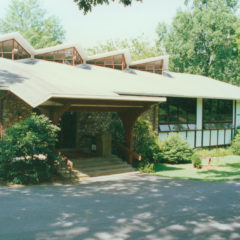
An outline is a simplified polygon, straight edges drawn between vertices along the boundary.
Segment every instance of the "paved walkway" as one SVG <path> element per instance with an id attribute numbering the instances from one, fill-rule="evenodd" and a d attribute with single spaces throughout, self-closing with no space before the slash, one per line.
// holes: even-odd
<path id="1" fill-rule="evenodd" d="M 75 239 L 80 240 L 121 240 L 125 239 L 134 240 L 151 240 L 155 239 L 168 240 L 182 239 L 202 240 L 240 239 L 240 182 L 234 182 L 216 183 L 180 180 L 165 179 L 158 177 L 133 174 L 123 174 L 120 179 L 110 178 L 95 179 L 92 183 L 73 185 L 57 185 L 21 187 L 0 187 L 0 240 L 7 240 L 70 240 Z"/>

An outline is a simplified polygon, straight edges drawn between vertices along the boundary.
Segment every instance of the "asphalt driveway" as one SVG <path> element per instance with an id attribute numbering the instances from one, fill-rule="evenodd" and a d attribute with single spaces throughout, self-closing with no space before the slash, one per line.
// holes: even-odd
<path id="1" fill-rule="evenodd" d="M 133 240 L 137 239 L 151 240 L 159 239 L 163 240 L 184 239 L 198 240 L 205 239 L 217 240 L 226 239 L 240 239 L 240 181 L 217 183 L 166 179 L 158 177 L 143 175 L 131 175 L 117 180 L 112 179 L 106 182 L 96 182 L 85 184 L 72 185 L 15 187 L 0 187 L 0 240 L 56 240 L 60 239 L 69 240 L 75 239 L 88 240 L 121 240 L 126 239 Z"/>

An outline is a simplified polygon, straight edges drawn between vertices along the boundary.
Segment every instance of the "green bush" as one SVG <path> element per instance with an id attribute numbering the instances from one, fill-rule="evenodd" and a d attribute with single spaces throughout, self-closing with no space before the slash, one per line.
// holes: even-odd
<path id="1" fill-rule="evenodd" d="M 57 161 L 59 158 L 58 154 L 53 150 L 57 141 L 57 135 L 59 128 L 51 123 L 49 119 L 43 115 L 38 116 L 34 114 L 32 116 L 21 123 L 17 124 L 6 130 L 6 133 L 0 144 L 0 150 L 1 154 L 0 159 L 0 177 L 7 182 L 23 184 L 39 183 L 48 179 L 54 174 L 56 173 Z"/>
<path id="2" fill-rule="evenodd" d="M 154 154 L 154 160 L 157 162 L 162 162 L 175 164 L 182 163 L 186 163 L 191 161 L 191 158 L 193 154 L 193 150 L 189 145 L 187 141 L 185 140 L 180 136 L 178 134 L 172 133 L 173 134 L 169 134 L 167 138 L 161 142 L 160 143 L 160 150 L 159 152 Z"/>
<path id="3" fill-rule="evenodd" d="M 138 169 L 140 172 L 147 173 L 153 173 L 154 171 L 154 163 L 146 162 L 141 162 L 139 165 Z"/>
<path id="4" fill-rule="evenodd" d="M 232 142 L 231 147 L 233 151 L 234 154 L 240 155 L 240 129 L 238 129 L 234 139 Z"/>
<path id="5" fill-rule="evenodd" d="M 194 168 L 201 169 L 202 168 L 202 164 L 200 158 L 197 154 L 193 154 L 192 159 L 192 163 Z"/>
<path id="6" fill-rule="evenodd" d="M 142 161 L 147 162 L 152 162 L 154 153 L 158 152 L 159 151 L 159 147 L 156 134 L 153 130 L 149 121 L 145 120 L 138 119 L 136 122 L 134 129 L 134 151 L 138 154 L 142 156 Z M 113 115 L 113 118 L 111 124 L 111 128 L 112 138 L 116 141 L 124 145 L 125 143 L 125 135 L 123 127 L 120 119 Z M 113 147 L 113 152 L 121 157 L 125 157 L 125 152 L 120 152 L 118 147 Z"/>
<path id="7" fill-rule="evenodd" d="M 142 156 L 142 161 L 147 162 L 153 162 L 153 158 L 154 154 L 158 153 L 160 149 L 159 148 L 157 137 L 150 124 L 149 122 L 150 121 L 138 119 L 136 123 L 134 129 L 134 151 L 140 155 Z"/>

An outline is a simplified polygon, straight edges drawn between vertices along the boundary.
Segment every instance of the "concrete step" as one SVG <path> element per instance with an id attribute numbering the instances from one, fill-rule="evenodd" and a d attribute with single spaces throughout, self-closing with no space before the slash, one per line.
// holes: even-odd
<path id="1" fill-rule="evenodd" d="M 121 168 L 109 170 L 101 171 L 99 170 L 93 171 L 86 173 L 80 173 L 76 175 L 76 176 L 80 178 L 85 177 L 92 177 L 108 175 L 115 174 L 130 172 L 134 172 L 136 170 L 134 169 L 130 167 L 131 168 Z"/>
<path id="2" fill-rule="evenodd" d="M 73 168 L 71 172 L 69 169 L 63 167 L 61 171 L 62 175 L 66 177 L 67 178 L 73 178 L 78 179 L 86 177 L 92 177 L 108 175 L 121 173 L 132 172 L 136 170 L 132 168 L 133 167 L 118 157 L 113 155 L 114 156 L 104 157 L 83 158 L 75 159 L 70 159 L 73 163 Z"/>
<path id="3" fill-rule="evenodd" d="M 98 163 L 111 162 L 122 162 L 123 160 L 119 158 L 115 158 L 117 157 L 113 158 L 92 158 L 76 159 L 69 159 L 74 163 L 85 164 L 85 163 L 89 164 L 94 163 L 94 164 Z"/>
<path id="4" fill-rule="evenodd" d="M 128 163 L 121 161 L 116 162 L 106 161 L 108 162 L 103 161 L 105 162 L 100 163 L 102 162 L 98 163 L 100 162 L 94 163 L 95 162 L 91 163 L 74 163 L 73 161 L 74 168 L 78 168 L 76 169 L 82 168 L 95 167 L 95 168 L 104 166 L 117 165 L 128 165 Z"/>
<path id="5" fill-rule="evenodd" d="M 74 169 L 75 169 L 82 172 L 94 171 L 95 169 L 102 170 L 107 170 L 111 169 L 124 168 L 124 167 L 129 168 L 130 166 L 126 163 L 120 163 L 116 164 L 110 164 L 106 165 L 92 166 L 81 166 L 83 167 L 75 166 Z"/>

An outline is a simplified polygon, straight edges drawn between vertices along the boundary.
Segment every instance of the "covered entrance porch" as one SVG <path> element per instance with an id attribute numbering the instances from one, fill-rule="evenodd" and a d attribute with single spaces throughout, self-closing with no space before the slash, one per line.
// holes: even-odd
<path id="1" fill-rule="evenodd" d="M 113 112 L 117 113 L 122 123 L 125 133 L 125 143 L 122 147 L 125 151 L 125 157 L 128 163 L 132 165 L 134 156 L 137 154 L 133 152 L 133 131 L 134 125 L 137 119 L 141 114 L 149 109 L 153 105 L 165 101 L 165 98 L 156 97 L 136 96 L 120 96 L 118 97 L 111 97 L 102 99 L 101 97 L 87 98 L 68 98 L 58 97 L 52 98 L 47 101 L 38 107 L 40 111 L 46 115 L 56 124 L 57 124 L 65 112 L 71 113 L 69 120 L 64 123 L 67 124 L 66 129 L 70 129 L 69 133 L 65 132 L 61 137 L 64 143 L 64 137 L 69 139 L 69 134 L 74 133 L 74 115 L 83 113 L 92 112 L 90 113 L 99 112 Z M 107 142 L 111 143 L 108 137 L 102 137 L 102 146 L 101 157 L 109 157 L 110 153 L 109 150 L 105 150 Z M 70 141 L 69 146 L 70 147 L 73 141 Z M 76 129 L 75 130 L 75 134 L 77 134 Z"/>

